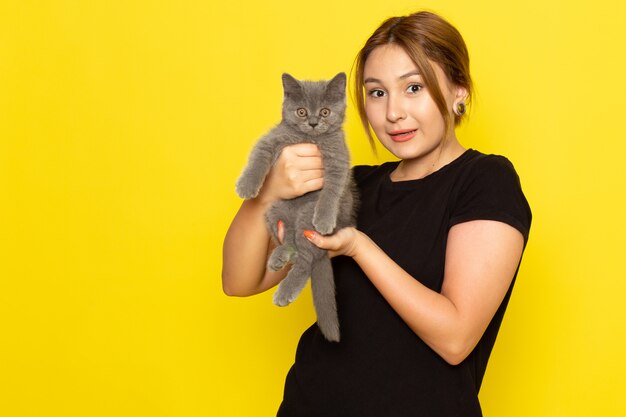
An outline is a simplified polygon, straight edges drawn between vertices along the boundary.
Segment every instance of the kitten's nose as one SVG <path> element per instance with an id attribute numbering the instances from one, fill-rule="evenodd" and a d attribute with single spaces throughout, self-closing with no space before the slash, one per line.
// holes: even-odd
<path id="1" fill-rule="evenodd" d="M 318 122 L 309 122 L 309 125 L 313 128 L 318 125 Z"/>

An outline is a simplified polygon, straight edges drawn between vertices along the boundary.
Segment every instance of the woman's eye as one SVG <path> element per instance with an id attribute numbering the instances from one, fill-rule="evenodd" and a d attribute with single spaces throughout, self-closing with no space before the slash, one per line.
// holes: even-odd
<path id="1" fill-rule="evenodd" d="M 377 89 L 373 89 L 375 90 L 370 90 L 368 94 L 372 97 L 377 98 L 383 97 L 385 95 L 384 91 Z"/>
<path id="2" fill-rule="evenodd" d="M 408 88 L 407 90 L 411 93 L 416 93 L 420 91 L 420 90 L 424 87 L 418 84 L 411 84 Z"/>
<path id="3" fill-rule="evenodd" d="M 328 117 L 330 114 L 330 110 L 327 108 L 322 108 L 320 111 L 320 115 L 323 117 Z"/>
<path id="4" fill-rule="evenodd" d="M 307 110 L 303 108 L 298 108 L 296 111 L 297 116 L 302 117 L 306 117 L 307 115 Z"/>

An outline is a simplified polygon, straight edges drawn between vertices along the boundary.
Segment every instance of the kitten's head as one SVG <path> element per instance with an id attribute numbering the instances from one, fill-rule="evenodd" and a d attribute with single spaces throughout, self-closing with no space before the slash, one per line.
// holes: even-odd
<path id="1" fill-rule="evenodd" d="M 316 136 L 331 131 L 339 129 L 343 123 L 346 104 L 345 94 L 346 82 L 346 73 L 339 73 L 332 79 L 328 81 L 298 81 L 286 72 L 282 77 L 284 90 L 283 113 L 283 121 L 293 128 L 310 136 Z"/>

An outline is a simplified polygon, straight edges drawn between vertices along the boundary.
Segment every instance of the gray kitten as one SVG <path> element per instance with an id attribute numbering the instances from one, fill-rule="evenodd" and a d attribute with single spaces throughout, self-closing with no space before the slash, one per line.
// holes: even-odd
<path id="1" fill-rule="evenodd" d="M 326 250 L 319 249 L 304 237 L 303 230 L 314 229 L 325 236 L 339 228 L 355 225 L 355 188 L 352 181 L 349 154 L 342 129 L 346 105 L 345 101 L 346 74 L 340 72 L 331 81 L 299 81 L 285 73 L 282 77 L 284 92 L 282 121 L 259 141 L 252 150 L 248 163 L 238 181 L 236 187 L 238 195 L 246 200 L 258 195 L 267 174 L 285 146 L 300 143 L 317 143 L 321 153 L 324 167 L 324 185 L 322 189 L 293 199 L 276 202 L 266 213 L 267 226 L 277 244 L 277 221 L 282 220 L 284 224 L 284 235 L 283 244 L 275 248 L 268 261 L 268 268 L 275 271 L 282 269 L 288 262 L 294 264 L 274 295 L 274 303 L 279 306 L 288 305 L 300 294 L 310 275 L 314 303 L 319 327 L 327 340 L 336 341 L 340 339 L 332 266 Z"/>

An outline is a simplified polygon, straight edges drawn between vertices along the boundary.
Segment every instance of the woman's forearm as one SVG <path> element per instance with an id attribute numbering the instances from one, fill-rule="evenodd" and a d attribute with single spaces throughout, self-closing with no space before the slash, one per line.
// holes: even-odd
<path id="1" fill-rule="evenodd" d="M 455 346 L 455 341 L 461 333 L 459 314 L 453 303 L 446 297 L 426 287 L 404 270 L 370 239 L 365 234 L 358 232 L 354 258 L 366 275 L 391 306 L 417 335 L 434 350 L 449 362 L 453 362 L 458 350 Z"/>
<path id="2" fill-rule="evenodd" d="M 440 293 L 425 286 L 403 269 L 363 233 L 352 229 L 338 234 L 334 238 L 345 243 L 334 243 L 339 248 L 343 248 L 342 253 L 352 256 L 390 305 L 420 338 L 450 364 L 460 363 L 475 347 L 502 301 L 509 288 L 522 254 L 524 241 L 520 232 L 505 223 L 494 221 L 477 220 L 453 226 L 449 232 L 443 285 Z M 333 246 L 331 236 L 327 245 Z"/>
<path id="3" fill-rule="evenodd" d="M 264 215 L 270 204 L 260 199 L 253 199 L 244 201 L 231 224 L 225 238 L 223 248 L 222 283 L 225 294 L 233 296 L 244 296 L 253 295 L 264 291 L 276 285 L 285 274 L 285 271 L 273 272 L 266 272 L 266 265 L 268 252 L 272 247 L 269 233 L 265 224 Z"/>

